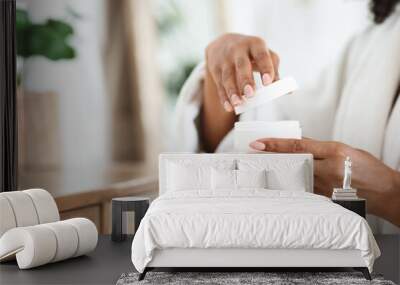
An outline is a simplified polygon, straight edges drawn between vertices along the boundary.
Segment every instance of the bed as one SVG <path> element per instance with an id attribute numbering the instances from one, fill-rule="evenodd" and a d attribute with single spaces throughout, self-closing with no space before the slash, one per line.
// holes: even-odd
<path id="1" fill-rule="evenodd" d="M 159 184 L 160 196 L 154 200 L 136 232 L 132 245 L 132 261 L 136 269 L 141 273 L 138 279 L 143 279 L 147 271 L 156 268 L 181 268 L 186 267 L 205 268 L 235 268 L 242 271 L 246 268 L 297 267 L 351 267 L 361 271 L 368 280 L 374 261 L 381 254 L 366 220 L 360 216 L 334 203 L 328 198 L 313 193 L 313 157 L 309 154 L 161 154 L 159 160 Z"/>

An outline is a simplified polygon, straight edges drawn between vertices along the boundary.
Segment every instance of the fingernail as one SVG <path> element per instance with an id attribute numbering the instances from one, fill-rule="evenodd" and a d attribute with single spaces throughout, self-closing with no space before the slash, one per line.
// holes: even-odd
<path id="1" fill-rule="evenodd" d="M 254 149 L 262 151 L 263 150 L 265 150 L 265 144 L 261 142 L 257 141 L 253 141 L 255 142 L 251 142 L 249 146 Z"/>
<path id="2" fill-rule="evenodd" d="M 239 95 L 233 94 L 231 97 L 231 101 L 233 104 L 234 105 L 240 105 L 242 102 L 238 96 Z"/>
<path id="3" fill-rule="evenodd" d="M 254 91 L 251 85 L 247 84 L 247 86 L 246 84 L 244 88 L 243 92 L 244 90 L 244 95 L 248 98 L 250 98 L 254 96 Z"/>
<path id="4" fill-rule="evenodd" d="M 225 111 L 230 112 L 234 111 L 233 110 L 232 105 L 227 101 L 225 101 L 223 105 L 223 106 L 225 110 Z"/>
<path id="5" fill-rule="evenodd" d="M 262 79 L 263 85 L 267 85 L 271 83 L 272 83 L 272 79 L 270 75 L 266 73 L 264 75 L 263 73 Z"/>

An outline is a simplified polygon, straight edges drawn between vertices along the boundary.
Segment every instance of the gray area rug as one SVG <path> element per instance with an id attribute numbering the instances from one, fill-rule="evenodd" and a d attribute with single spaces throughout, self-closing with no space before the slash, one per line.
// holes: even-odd
<path id="1" fill-rule="evenodd" d="M 191 284 L 211 284 L 215 285 L 222 284 L 222 285 L 247 284 L 282 284 L 286 285 L 299 284 L 326 284 L 330 285 L 343 284 L 363 284 L 396 285 L 393 282 L 384 280 L 382 276 L 372 275 L 373 281 L 366 280 L 360 272 L 321 272 L 317 273 L 307 272 L 280 272 L 276 273 L 272 272 L 148 272 L 144 280 L 138 281 L 138 273 L 132 273 L 122 274 L 116 285 L 153 284 L 161 285 L 166 284 L 176 285 Z"/>

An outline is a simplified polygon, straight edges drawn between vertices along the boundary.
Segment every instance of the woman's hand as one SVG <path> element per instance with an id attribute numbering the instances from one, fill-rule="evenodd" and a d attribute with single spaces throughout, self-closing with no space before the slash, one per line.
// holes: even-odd
<path id="1" fill-rule="evenodd" d="M 210 43 L 206 50 L 206 74 L 203 87 L 203 101 L 200 118 L 200 137 L 204 150 L 208 152 L 214 152 L 221 141 L 232 128 L 237 118 L 233 111 L 233 107 L 243 102 L 243 96 L 249 97 L 253 96 L 255 87 L 253 75 L 253 71 L 259 71 L 263 84 L 266 86 L 278 78 L 278 74 L 279 58 L 275 53 L 268 49 L 265 43 L 261 38 L 236 34 L 227 34 L 222 36 Z"/>
<path id="2" fill-rule="evenodd" d="M 314 189 L 315 193 L 322 194 L 329 197 L 331 196 L 333 187 L 342 187 L 343 176 L 344 160 L 348 155 L 352 161 L 352 187 L 358 189 L 358 196 L 368 199 L 367 205 L 369 213 L 378 215 L 400 226 L 400 172 L 394 170 L 387 166 L 368 152 L 353 148 L 340 142 L 328 142 L 309 139 L 271 139 L 260 139 L 250 144 L 252 148 L 263 151 L 285 153 L 311 153 L 314 157 Z"/>
<path id="3" fill-rule="evenodd" d="M 278 74 L 279 58 L 276 53 L 268 49 L 266 43 L 261 38 L 237 34 L 225 34 L 214 41 L 206 48 L 206 57 L 207 71 L 211 77 L 216 87 L 218 97 L 221 104 L 227 112 L 233 112 L 233 107 L 242 103 L 242 96 L 251 97 L 254 95 L 254 91 L 255 85 L 253 77 L 253 71 L 259 72 L 264 85 L 268 85 L 278 78 Z"/>

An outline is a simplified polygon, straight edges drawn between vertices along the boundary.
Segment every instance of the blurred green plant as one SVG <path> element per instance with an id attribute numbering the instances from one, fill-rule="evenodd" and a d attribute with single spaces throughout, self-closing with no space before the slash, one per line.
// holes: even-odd
<path id="1" fill-rule="evenodd" d="M 166 84 L 167 90 L 170 94 L 172 94 L 176 96 L 178 95 L 182 87 L 189 76 L 198 63 L 197 61 L 187 61 L 179 65 L 179 67 L 173 73 L 169 74 L 165 84 Z"/>
<path id="2" fill-rule="evenodd" d="M 68 38 L 74 34 L 73 26 L 63 21 L 54 19 L 50 19 L 43 23 L 38 24 L 36 23 L 32 23 L 28 15 L 27 11 L 21 9 L 17 9 L 16 14 L 16 26 L 17 48 L 17 55 L 23 58 L 28 58 L 34 56 L 43 56 L 51 60 L 72 59 L 76 58 L 76 50 L 67 42 Z"/>
<path id="3" fill-rule="evenodd" d="M 176 0 L 155 0 L 156 6 L 157 8 L 154 16 L 157 27 L 158 33 L 160 35 L 161 45 L 168 45 L 168 41 L 161 41 L 175 36 L 179 30 L 185 23 L 185 18 Z M 167 92 L 172 99 L 176 99 L 183 85 L 193 70 L 196 66 L 198 62 L 192 59 L 184 58 L 186 59 L 177 59 L 176 62 L 175 68 L 164 75 L 164 85 Z"/>
<path id="4" fill-rule="evenodd" d="M 163 0 L 159 0 L 158 3 L 159 7 L 158 11 L 155 16 L 155 19 L 158 31 L 161 36 L 166 36 L 172 33 L 179 25 L 183 23 L 183 16 L 178 6 L 175 1 L 171 0 L 167 1 Z"/>

